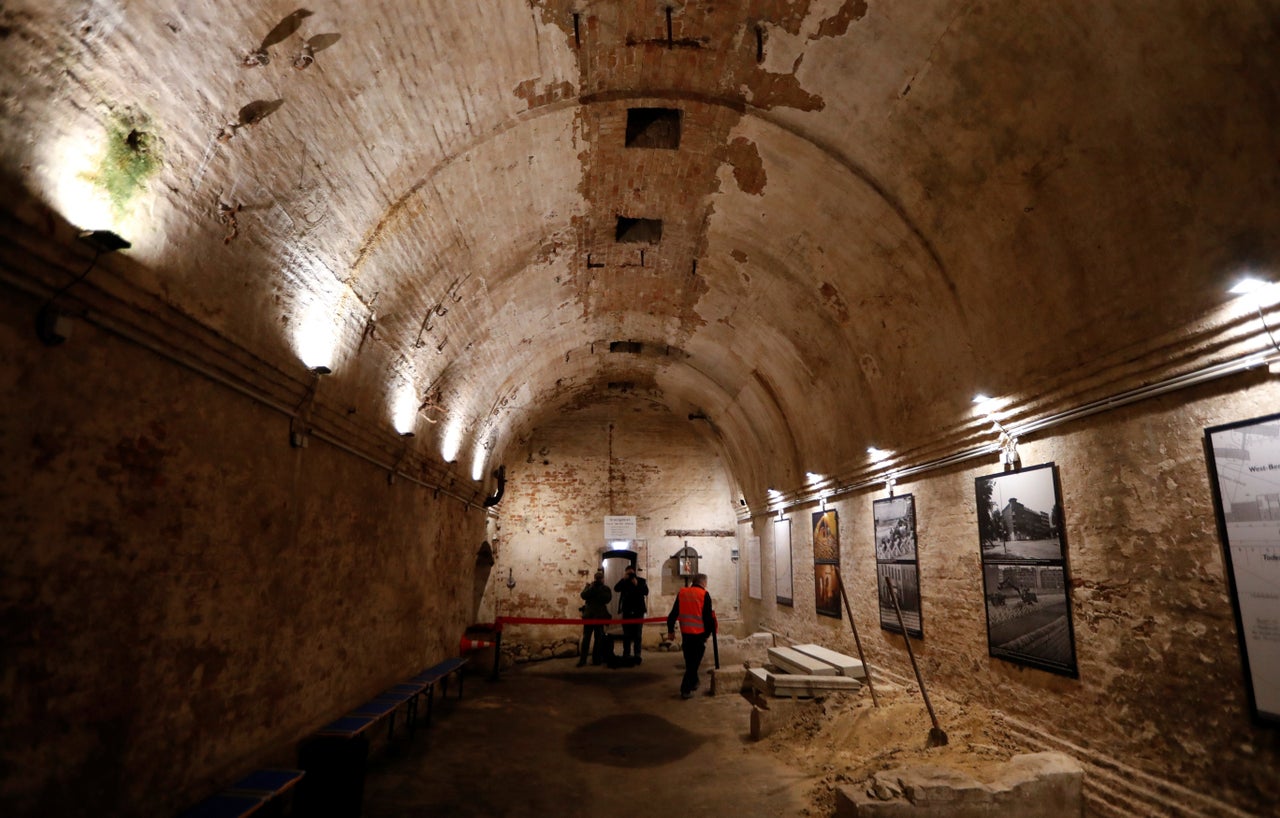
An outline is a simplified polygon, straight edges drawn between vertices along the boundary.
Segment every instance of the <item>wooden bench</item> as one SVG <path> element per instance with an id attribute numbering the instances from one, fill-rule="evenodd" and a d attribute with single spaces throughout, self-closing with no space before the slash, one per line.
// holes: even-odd
<path id="1" fill-rule="evenodd" d="M 227 788 L 181 813 L 180 818 L 242 818 L 253 814 L 290 790 L 304 775 L 304 771 L 291 769 L 262 769 L 254 772 L 236 782 Z"/>

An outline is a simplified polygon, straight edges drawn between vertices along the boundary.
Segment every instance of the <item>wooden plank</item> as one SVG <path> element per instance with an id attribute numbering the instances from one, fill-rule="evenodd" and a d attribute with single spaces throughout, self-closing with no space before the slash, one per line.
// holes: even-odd
<path id="1" fill-rule="evenodd" d="M 789 647 L 772 647 L 767 650 L 769 662 L 788 674 L 795 674 L 819 676 L 825 675 L 836 676 L 837 672 L 835 667 Z"/>
<path id="2" fill-rule="evenodd" d="M 836 668 L 838 675 L 865 680 L 866 672 L 862 662 L 854 658 L 815 644 L 793 645 L 793 649 Z"/>

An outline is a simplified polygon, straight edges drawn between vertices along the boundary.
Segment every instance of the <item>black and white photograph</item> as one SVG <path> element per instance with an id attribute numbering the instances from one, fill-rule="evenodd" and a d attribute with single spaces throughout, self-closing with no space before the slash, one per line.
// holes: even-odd
<path id="1" fill-rule="evenodd" d="M 1205 441 L 1218 526 L 1241 653 L 1245 685 L 1253 720 L 1265 724 L 1280 724 L 1280 414 L 1205 429 Z"/>
<path id="2" fill-rule="evenodd" d="M 1056 562 L 1064 559 L 1061 519 L 1062 514 L 1054 464 L 1048 463 L 1019 470 L 976 478 L 977 517 L 981 554 L 983 562 Z"/>
<path id="3" fill-rule="evenodd" d="M 916 525 L 914 496 L 910 494 L 875 500 L 873 504 L 876 556 L 877 561 L 886 562 L 906 560 L 916 561 Z"/>
<path id="4" fill-rule="evenodd" d="M 886 563 L 877 564 L 877 578 L 879 602 L 880 626 L 884 630 L 896 633 L 902 633 L 898 618 L 898 612 L 894 610 L 893 602 L 889 595 L 889 580 L 897 594 L 899 610 L 908 635 L 917 638 L 923 638 L 920 608 L 920 597 L 917 565 L 913 562 L 904 564 Z"/>
<path id="5" fill-rule="evenodd" d="M 916 533 L 916 515 L 914 495 L 907 494 L 874 500 L 873 507 L 878 594 L 881 629 L 901 634 L 902 629 L 888 594 L 887 577 L 898 592 L 898 602 L 908 635 L 923 639 L 922 616 Z"/>
<path id="6" fill-rule="evenodd" d="M 975 479 L 976 505 L 990 656 L 1077 678 L 1063 514 L 1056 464 L 1046 463 L 1014 471 L 979 477 Z"/>
<path id="7" fill-rule="evenodd" d="M 1066 574 L 1063 566 L 986 563 L 983 570 L 990 655 L 1072 677 L 1078 677 Z"/>

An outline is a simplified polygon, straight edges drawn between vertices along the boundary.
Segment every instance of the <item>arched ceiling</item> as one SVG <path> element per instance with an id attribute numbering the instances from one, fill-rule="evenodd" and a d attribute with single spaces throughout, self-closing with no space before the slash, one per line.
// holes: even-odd
<path id="1" fill-rule="evenodd" d="M 325 398 L 354 408 L 372 429 L 412 426 L 424 451 L 484 474 L 549 417 L 628 391 L 670 410 L 672 422 L 702 423 L 723 451 L 738 486 L 754 502 L 768 485 L 795 486 L 808 471 L 831 475 L 864 469 L 869 445 L 906 453 L 975 434 L 970 398 L 980 390 L 1022 401 L 1070 400 L 1072 383 L 1125 384 L 1210 354 L 1227 280 L 1246 266 L 1274 269 L 1280 237 L 1280 3 L 1230 3 L 779 0 L 410 0 L 237 4 L 167 0 L 11 2 L 1 9 L 5 179 L 76 226 L 113 228 L 134 243 L 117 274 L 266 360 L 301 369 L 307 331 L 333 347 Z M 627 147 L 628 111 L 678 111 L 678 147 Z M 156 160 L 121 183 L 103 162 L 123 150 Z M 673 137 L 661 117 L 649 136 Z"/>

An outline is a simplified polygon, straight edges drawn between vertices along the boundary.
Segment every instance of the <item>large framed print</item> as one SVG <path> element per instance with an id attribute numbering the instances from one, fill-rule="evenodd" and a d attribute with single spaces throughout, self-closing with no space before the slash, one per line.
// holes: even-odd
<path id="1" fill-rule="evenodd" d="M 916 514 L 913 494 L 906 494 L 873 501 L 876 567 L 881 629 L 898 633 L 902 632 L 888 589 L 890 581 L 897 592 L 897 599 L 902 618 L 902 623 L 910 637 L 923 638 L 916 532 Z"/>
<path id="2" fill-rule="evenodd" d="M 793 605 L 793 586 L 791 532 L 790 520 L 779 518 L 774 521 L 773 526 L 774 559 L 776 598 L 778 604 Z"/>
<path id="3" fill-rule="evenodd" d="M 1222 544 L 1241 654 L 1245 685 L 1253 719 L 1262 724 L 1280 725 L 1280 414 L 1205 429 L 1205 444 L 1220 539 Z"/>
<path id="4" fill-rule="evenodd" d="M 838 514 L 834 509 L 812 512 L 815 590 L 815 608 L 817 614 L 837 618 L 842 618 L 838 568 L 840 556 Z"/>
<path id="5" fill-rule="evenodd" d="M 976 506 L 990 656 L 1078 679 L 1071 608 L 1066 545 L 1057 467 L 1049 463 L 975 479 Z"/>

